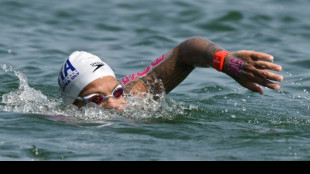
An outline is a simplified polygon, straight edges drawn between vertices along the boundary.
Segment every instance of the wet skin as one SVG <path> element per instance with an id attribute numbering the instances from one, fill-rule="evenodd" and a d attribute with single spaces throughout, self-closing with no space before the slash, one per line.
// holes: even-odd
<path id="1" fill-rule="evenodd" d="M 99 78 L 89 84 L 80 92 L 79 97 L 81 97 L 95 93 L 99 93 L 106 96 L 111 95 L 111 93 L 116 86 L 120 84 L 124 87 L 125 94 L 140 95 L 145 92 L 150 93 L 155 96 L 163 92 L 168 93 L 181 83 L 196 67 L 201 67 L 206 68 L 212 66 L 213 57 L 216 52 L 225 50 L 224 49 L 210 41 L 199 37 L 194 37 L 184 41 L 164 55 L 165 59 L 159 64 L 149 70 L 149 72 L 142 76 L 136 77 L 125 84 L 122 81 L 118 82 L 114 77 L 110 76 Z M 241 50 L 242 51 L 232 52 L 227 55 L 224 63 L 222 72 L 235 79 L 237 83 L 250 90 L 258 93 L 263 94 L 263 90 L 261 86 L 264 86 L 274 90 L 280 90 L 280 85 L 272 81 L 282 82 L 283 76 L 267 71 L 268 70 L 277 71 L 278 72 L 282 70 L 282 66 L 272 63 L 274 57 L 265 53 Z M 126 105 L 126 101 L 123 96 L 117 99 L 111 98 L 99 105 L 103 108 L 122 110 Z M 231 71 L 231 62 L 241 62 L 238 73 Z M 81 101 L 77 100 L 73 103 L 79 107 L 86 105 Z"/>

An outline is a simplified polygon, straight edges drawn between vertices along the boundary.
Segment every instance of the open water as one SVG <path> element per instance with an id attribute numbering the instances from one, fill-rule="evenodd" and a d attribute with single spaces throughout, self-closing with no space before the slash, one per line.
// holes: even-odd
<path id="1" fill-rule="evenodd" d="M 1 98 L 0 111 L 0 161 L 62 160 L 117 161 L 179 161 L 183 160 L 198 161 L 281 161 L 310 160 L 310 105 L 309 101 L 310 81 L 309 73 L 310 61 L 310 26 L 309 13 L 310 0 L 257 0 L 253 1 L 243 0 L 238 1 L 224 0 L 172 0 L 168 1 L 122 0 L 65 0 L 0 0 L 0 94 Z M 128 99 L 131 107 L 124 113 L 103 110 L 91 105 L 81 109 L 63 106 L 58 90 L 57 75 L 61 65 L 69 54 L 76 50 L 84 50 L 99 56 L 113 68 L 118 79 L 143 69 L 151 62 L 183 41 L 194 36 L 201 36 L 214 42 L 230 51 L 251 50 L 269 53 L 275 57 L 275 62 L 283 67 L 281 74 L 284 78 L 279 92 L 264 88 L 265 95 L 254 93 L 242 87 L 229 77 L 211 68 L 196 69 L 176 88 L 157 102 L 148 99 L 140 100 L 134 98 Z M 67 117 L 52 117 L 48 115 L 66 115 Z"/>

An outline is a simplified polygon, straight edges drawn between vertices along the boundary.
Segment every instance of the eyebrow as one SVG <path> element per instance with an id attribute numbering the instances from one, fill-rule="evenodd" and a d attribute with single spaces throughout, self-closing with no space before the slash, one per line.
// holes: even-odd
<path id="1" fill-rule="evenodd" d="M 93 94 L 100 94 L 105 95 L 101 92 L 95 91 L 91 93 L 87 93 L 81 96 L 82 97 Z M 120 83 L 116 83 L 112 89 L 113 90 L 109 92 L 113 92 L 113 91 L 117 86 L 122 85 Z"/>

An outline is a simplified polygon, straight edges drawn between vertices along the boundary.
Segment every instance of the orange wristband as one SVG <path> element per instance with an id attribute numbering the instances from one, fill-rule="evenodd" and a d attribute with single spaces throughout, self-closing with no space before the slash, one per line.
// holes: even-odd
<path id="1" fill-rule="evenodd" d="M 215 53 L 213 59 L 213 68 L 214 68 L 219 71 L 222 71 L 225 58 L 226 58 L 227 54 L 229 54 L 232 52 L 224 51 L 219 51 Z"/>

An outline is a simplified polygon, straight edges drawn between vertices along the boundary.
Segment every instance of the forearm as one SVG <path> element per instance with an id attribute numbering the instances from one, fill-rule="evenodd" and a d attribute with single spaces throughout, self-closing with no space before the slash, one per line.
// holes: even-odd
<path id="1" fill-rule="evenodd" d="M 207 67 L 212 66 L 212 61 L 215 53 L 218 51 L 224 50 L 224 49 L 210 41 L 202 38 L 200 37 L 195 37 L 187 40 L 178 45 L 177 49 L 179 60 L 180 61 L 190 66 L 197 67 Z"/>

